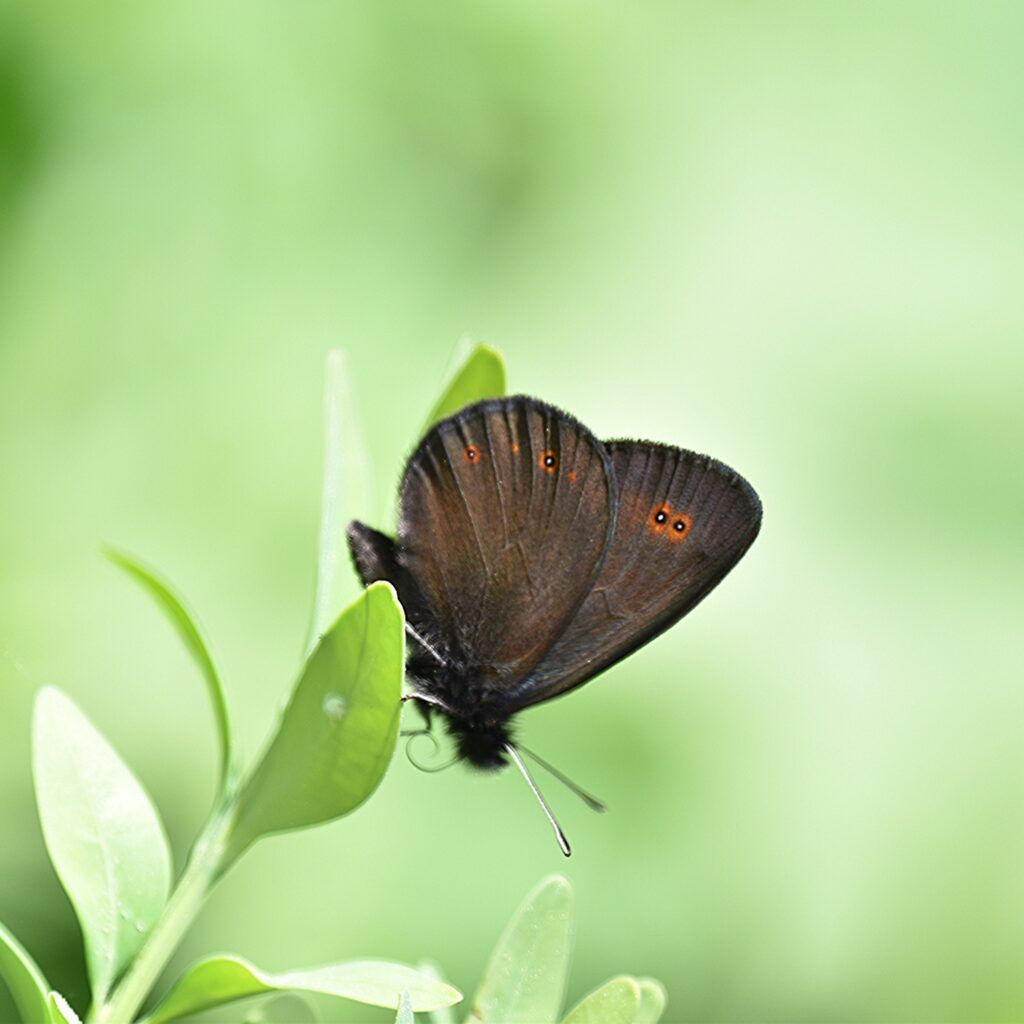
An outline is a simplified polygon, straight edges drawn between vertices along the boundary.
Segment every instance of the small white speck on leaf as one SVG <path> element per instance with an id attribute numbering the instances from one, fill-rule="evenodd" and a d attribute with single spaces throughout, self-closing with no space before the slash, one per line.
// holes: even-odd
<path id="1" fill-rule="evenodd" d="M 323 711 L 326 716 L 334 722 L 338 722 L 342 720 L 347 710 L 347 703 L 344 697 L 335 693 L 329 693 L 324 697 L 322 705 Z"/>

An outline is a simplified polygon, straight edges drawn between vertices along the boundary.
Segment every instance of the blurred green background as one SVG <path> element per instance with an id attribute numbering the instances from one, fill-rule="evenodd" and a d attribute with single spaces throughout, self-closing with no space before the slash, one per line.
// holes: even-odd
<path id="1" fill-rule="evenodd" d="M 137 770 L 161 808 L 180 859 L 213 793 L 214 741 L 202 685 L 156 609 L 96 553 L 110 540 L 158 565 L 183 589 L 213 638 L 248 751 L 257 748 L 296 670 L 311 600 L 319 496 L 321 364 L 329 346 L 346 346 L 376 474 L 378 523 L 385 524 L 401 465 L 434 398 L 455 341 L 466 332 L 504 349 L 512 387 L 564 405 L 602 436 L 638 435 L 708 451 L 745 473 L 765 501 L 764 532 L 731 578 L 685 622 L 592 685 L 523 716 L 527 741 L 610 803 L 602 819 L 548 785 L 577 853 L 566 866 L 521 779 L 416 772 L 400 756 L 376 797 L 350 820 L 260 845 L 218 889 L 176 963 L 216 947 L 276 969 L 362 955 L 436 959 L 470 992 L 493 940 L 522 895 L 542 874 L 567 867 L 580 899 L 571 998 L 618 971 L 655 974 L 668 984 L 671 1021 L 998 1021 L 1024 1018 L 1024 812 L 1022 652 L 1024 143 L 1024 6 L 1018 3 L 374 3 L 66 5 L 44 1 L 0 6 L 0 916 L 80 1008 L 86 992 L 77 926 L 44 854 L 32 799 L 27 740 L 32 693 L 45 682 L 65 687 Z M 333 1004 L 338 1020 L 387 1019 L 363 1008 Z"/>

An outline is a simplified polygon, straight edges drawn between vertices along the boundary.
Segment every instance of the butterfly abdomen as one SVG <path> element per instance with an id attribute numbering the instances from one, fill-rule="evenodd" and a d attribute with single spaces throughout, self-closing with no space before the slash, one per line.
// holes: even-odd
<path id="1" fill-rule="evenodd" d="M 459 757 L 480 769 L 493 770 L 503 767 L 507 762 L 506 746 L 511 741 L 507 721 L 478 719 L 472 720 L 446 715 L 445 719 L 449 733 L 455 741 Z"/>
<path id="2" fill-rule="evenodd" d="M 507 764 L 505 748 L 510 741 L 509 719 L 512 710 L 506 694 L 490 671 L 469 668 L 451 660 L 442 666 L 425 658 L 413 658 L 407 667 L 413 690 L 437 702 L 421 704 L 427 712 L 440 714 L 456 744 L 459 758 L 478 768 L 495 769 Z"/>

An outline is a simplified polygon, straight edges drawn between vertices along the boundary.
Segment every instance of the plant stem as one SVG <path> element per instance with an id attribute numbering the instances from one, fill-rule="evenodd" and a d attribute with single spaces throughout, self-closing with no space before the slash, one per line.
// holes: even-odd
<path id="1" fill-rule="evenodd" d="M 212 816 L 196 842 L 187 865 L 152 932 L 106 1003 L 93 1011 L 88 1018 L 96 1024 L 128 1024 L 136 1019 L 136 1015 L 197 915 L 206 897 L 223 872 L 227 838 L 234 820 L 233 806 L 221 809 Z"/>

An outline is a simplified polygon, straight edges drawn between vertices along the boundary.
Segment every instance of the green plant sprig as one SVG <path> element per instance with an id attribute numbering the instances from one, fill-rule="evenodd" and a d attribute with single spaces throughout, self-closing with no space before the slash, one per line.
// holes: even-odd
<path id="1" fill-rule="evenodd" d="M 325 455 L 317 582 L 306 657 L 288 703 L 262 755 L 246 774 L 234 742 L 224 687 L 204 635 L 172 586 L 140 561 L 122 551 L 106 548 L 105 555 L 146 589 L 178 633 L 206 684 L 218 740 L 218 784 L 214 803 L 172 891 L 171 855 L 160 816 L 130 768 L 69 698 L 50 686 L 39 692 L 33 719 L 33 768 L 38 808 L 48 851 L 82 928 L 93 1005 L 85 1018 L 91 1024 L 121 1024 L 134 1020 L 215 884 L 254 842 L 270 834 L 318 825 L 351 813 L 374 792 L 389 765 L 397 739 L 405 656 L 403 611 L 389 584 L 372 585 L 347 608 L 341 611 L 342 579 L 346 570 L 343 525 L 366 501 L 366 468 L 342 353 L 328 355 L 325 391 Z M 436 975 L 386 961 L 358 961 L 273 976 L 233 956 L 202 961 L 187 972 L 147 1019 L 161 1022 L 247 996 L 284 989 L 319 992 L 398 1009 L 404 996 L 413 1011 L 441 1009 L 462 997 Z M 15 938 L 0 927 L 0 976 L 8 982 L 23 1020 L 56 1024 L 78 1018 Z M 504 392 L 504 371 L 498 354 L 481 346 L 466 355 L 434 407 L 435 419 L 451 406 Z"/>
<path id="2" fill-rule="evenodd" d="M 268 835 L 315 826 L 351 813 L 376 790 L 391 760 L 398 734 L 405 655 L 405 623 L 401 606 L 390 584 L 376 583 L 342 611 L 343 525 L 366 496 L 366 461 L 361 452 L 342 355 L 329 354 L 326 381 L 324 481 L 316 593 L 306 656 L 289 700 L 262 754 L 245 773 L 233 736 L 225 692 L 210 649 L 183 600 L 159 575 L 125 552 L 106 548 L 107 556 L 148 591 L 182 639 L 206 684 L 220 749 L 216 799 L 175 884 L 169 847 L 159 814 L 134 774 L 78 707 L 59 690 L 48 686 L 38 694 L 33 719 L 33 774 L 46 848 L 82 928 L 92 999 L 87 1024 L 124 1024 L 134 1021 L 214 886 L 252 844 Z M 463 998 L 429 962 L 417 968 L 395 962 L 359 960 L 270 974 L 232 954 L 209 957 L 190 967 L 144 1019 L 145 1024 L 161 1024 L 242 999 L 286 991 L 324 994 L 397 1010 L 397 1021 L 410 1024 L 417 1012 L 430 1012 L 434 1024 L 451 1024 L 450 1007 Z M 557 876 L 542 883 L 520 908 L 495 950 L 475 1000 L 470 1021 L 485 1024 L 522 1020 L 555 1023 L 564 993 L 572 928 L 571 888 Z M 80 1024 L 78 1016 L 13 936 L 0 925 L 0 977 L 8 983 L 23 1021 L 49 1024 Z M 622 977 L 603 985 L 565 1017 L 566 1024 L 653 1024 L 665 1003 L 657 983 Z M 472 401 L 505 393 L 505 369 L 499 354 L 484 345 L 466 350 L 429 415 L 427 426 Z"/>

